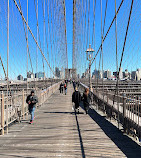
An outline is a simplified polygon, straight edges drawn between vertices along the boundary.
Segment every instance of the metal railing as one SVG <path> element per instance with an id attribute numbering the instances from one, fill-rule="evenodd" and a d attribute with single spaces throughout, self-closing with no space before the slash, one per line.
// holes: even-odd
<path id="1" fill-rule="evenodd" d="M 4 131 L 7 126 L 7 119 L 8 121 L 8 125 L 15 121 L 19 121 L 20 123 L 21 117 L 23 120 L 28 113 L 28 105 L 26 103 L 26 98 L 29 93 L 30 95 L 30 88 L 27 95 L 27 91 L 23 90 L 19 92 L 13 92 L 13 94 L 9 94 L 8 99 L 8 103 L 7 102 L 7 95 L 2 92 L 1 91 L 0 100 L 0 110 L 1 108 L 0 115 L 0 130 L 2 135 L 4 135 Z M 59 82 L 43 90 L 37 90 L 36 92 L 37 98 L 38 96 L 39 102 L 37 103 L 37 107 L 40 106 L 45 103 L 46 99 L 47 100 L 58 88 L 59 90 L 60 82 Z M 7 111 L 6 106 L 8 104 L 8 112 Z M 8 119 L 7 118 L 7 113 L 8 113 Z"/>
<path id="2" fill-rule="evenodd" d="M 113 93 L 114 94 L 105 91 L 104 93 L 100 91 L 97 91 L 93 89 L 93 92 L 91 91 L 90 90 L 90 94 L 92 98 L 93 105 L 96 106 L 96 109 L 101 110 L 111 119 L 111 117 L 112 117 L 118 121 L 123 127 L 125 133 L 130 134 L 128 133 L 132 134 L 134 136 L 139 137 L 137 138 L 141 139 L 141 101 L 139 97 L 129 94 L 131 95 L 123 95 L 125 94 L 117 96 Z M 84 91 L 85 88 L 89 88 L 87 86 L 82 83 L 81 82 L 80 87 L 81 91 Z"/>

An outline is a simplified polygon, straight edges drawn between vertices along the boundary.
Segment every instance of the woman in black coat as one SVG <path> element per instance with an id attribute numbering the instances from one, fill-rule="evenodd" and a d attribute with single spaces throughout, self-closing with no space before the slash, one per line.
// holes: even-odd
<path id="1" fill-rule="evenodd" d="M 91 97 L 89 91 L 89 90 L 90 89 L 86 88 L 83 94 L 83 101 L 84 109 L 86 113 L 87 114 L 88 114 L 89 104 L 90 106 Z"/>

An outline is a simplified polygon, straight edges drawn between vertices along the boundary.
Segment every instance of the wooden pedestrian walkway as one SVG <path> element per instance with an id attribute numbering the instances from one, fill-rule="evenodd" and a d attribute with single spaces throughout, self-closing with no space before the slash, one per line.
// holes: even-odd
<path id="1" fill-rule="evenodd" d="M 69 84 L 67 95 L 59 94 L 59 90 L 49 98 L 47 102 L 43 106 L 36 110 L 36 117 L 33 124 L 28 124 L 28 118 L 22 121 L 22 123 L 13 125 L 10 127 L 8 135 L 0 136 L 0 157 L 5 158 L 40 158 L 44 157 L 53 158 L 57 157 L 64 158 L 90 158 L 100 157 L 107 158 L 105 157 L 118 158 L 126 157 L 141 158 L 141 147 L 120 131 L 103 117 L 96 112 L 92 109 L 89 110 L 89 115 L 84 114 L 83 107 L 80 110 L 80 114 L 76 115 L 72 110 L 72 106 L 71 97 L 73 89 Z"/>

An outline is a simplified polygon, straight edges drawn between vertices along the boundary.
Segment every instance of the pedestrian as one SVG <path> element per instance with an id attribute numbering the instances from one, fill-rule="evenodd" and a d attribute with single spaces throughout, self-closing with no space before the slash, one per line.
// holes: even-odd
<path id="1" fill-rule="evenodd" d="M 82 100 L 83 100 L 84 109 L 86 113 L 87 115 L 88 113 L 89 107 L 91 99 L 91 97 L 89 93 L 89 88 L 86 88 L 83 94 Z"/>
<path id="2" fill-rule="evenodd" d="M 77 82 L 78 87 L 78 89 L 80 85 L 80 81 Z"/>
<path id="3" fill-rule="evenodd" d="M 34 114 L 36 106 L 36 104 L 38 101 L 38 99 L 36 95 L 35 94 L 34 90 L 32 90 L 30 95 L 27 96 L 26 103 L 28 104 L 28 108 L 29 112 L 31 115 L 30 125 L 31 123 L 32 125 L 34 118 Z"/>
<path id="4" fill-rule="evenodd" d="M 73 87 L 75 91 L 76 86 L 76 82 L 74 80 L 73 83 Z"/>
<path id="5" fill-rule="evenodd" d="M 65 96 L 67 93 L 67 84 L 65 82 L 64 86 Z"/>
<path id="6" fill-rule="evenodd" d="M 78 111 L 78 115 L 79 113 L 79 108 L 81 100 L 81 94 L 78 90 L 76 86 L 75 90 L 72 95 L 72 102 L 76 103 L 75 104 L 74 109 L 75 107 L 75 113 L 77 109 Z"/>
<path id="7" fill-rule="evenodd" d="M 64 86 L 62 82 L 60 85 L 59 91 L 60 89 L 60 93 L 63 93 L 63 90 Z"/>

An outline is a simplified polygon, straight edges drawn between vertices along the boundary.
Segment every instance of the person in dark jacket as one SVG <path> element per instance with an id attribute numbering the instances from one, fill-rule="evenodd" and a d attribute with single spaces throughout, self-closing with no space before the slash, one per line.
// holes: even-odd
<path id="1" fill-rule="evenodd" d="M 59 91 L 60 89 L 60 93 L 63 93 L 64 86 L 62 82 L 60 85 Z"/>
<path id="2" fill-rule="evenodd" d="M 75 91 L 76 86 L 76 82 L 74 80 L 73 83 L 73 87 Z"/>
<path id="3" fill-rule="evenodd" d="M 34 92 L 34 90 L 32 90 L 30 95 L 27 96 L 26 103 L 28 104 L 28 108 L 29 112 L 31 115 L 30 125 L 32 122 L 33 124 L 34 117 L 34 113 L 36 106 L 37 101 L 38 103 L 38 99 Z"/>
<path id="4" fill-rule="evenodd" d="M 65 82 L 64 86 L 65 96 L 67 93 L 67 84 Z"/>
<path id="5" fill-rule="evenodd" d="M 84 109 L 86 113 L 87 114 L 88 114 L 89 104 L 90 106 L 91 97 L 89 93 L 89 88 L 86 88 L 83 94 L 82 100 L 83 100 Z"/>
<path id="6" fill-rule="evenodd" d="M 78 81 L 77 83 L 78 89 L 80 85 L 80 81 Z"/>
<path id="7" fill-rule="evenodd" d="M 72 102 L 76 103 L 75 104 L 75 111 L 77 108 L 78 111 L 78 115 L 79 113 L 79 108 L 81 100 L 81 95 L 76 86 L 75 90 L 72 95 Z"/>

